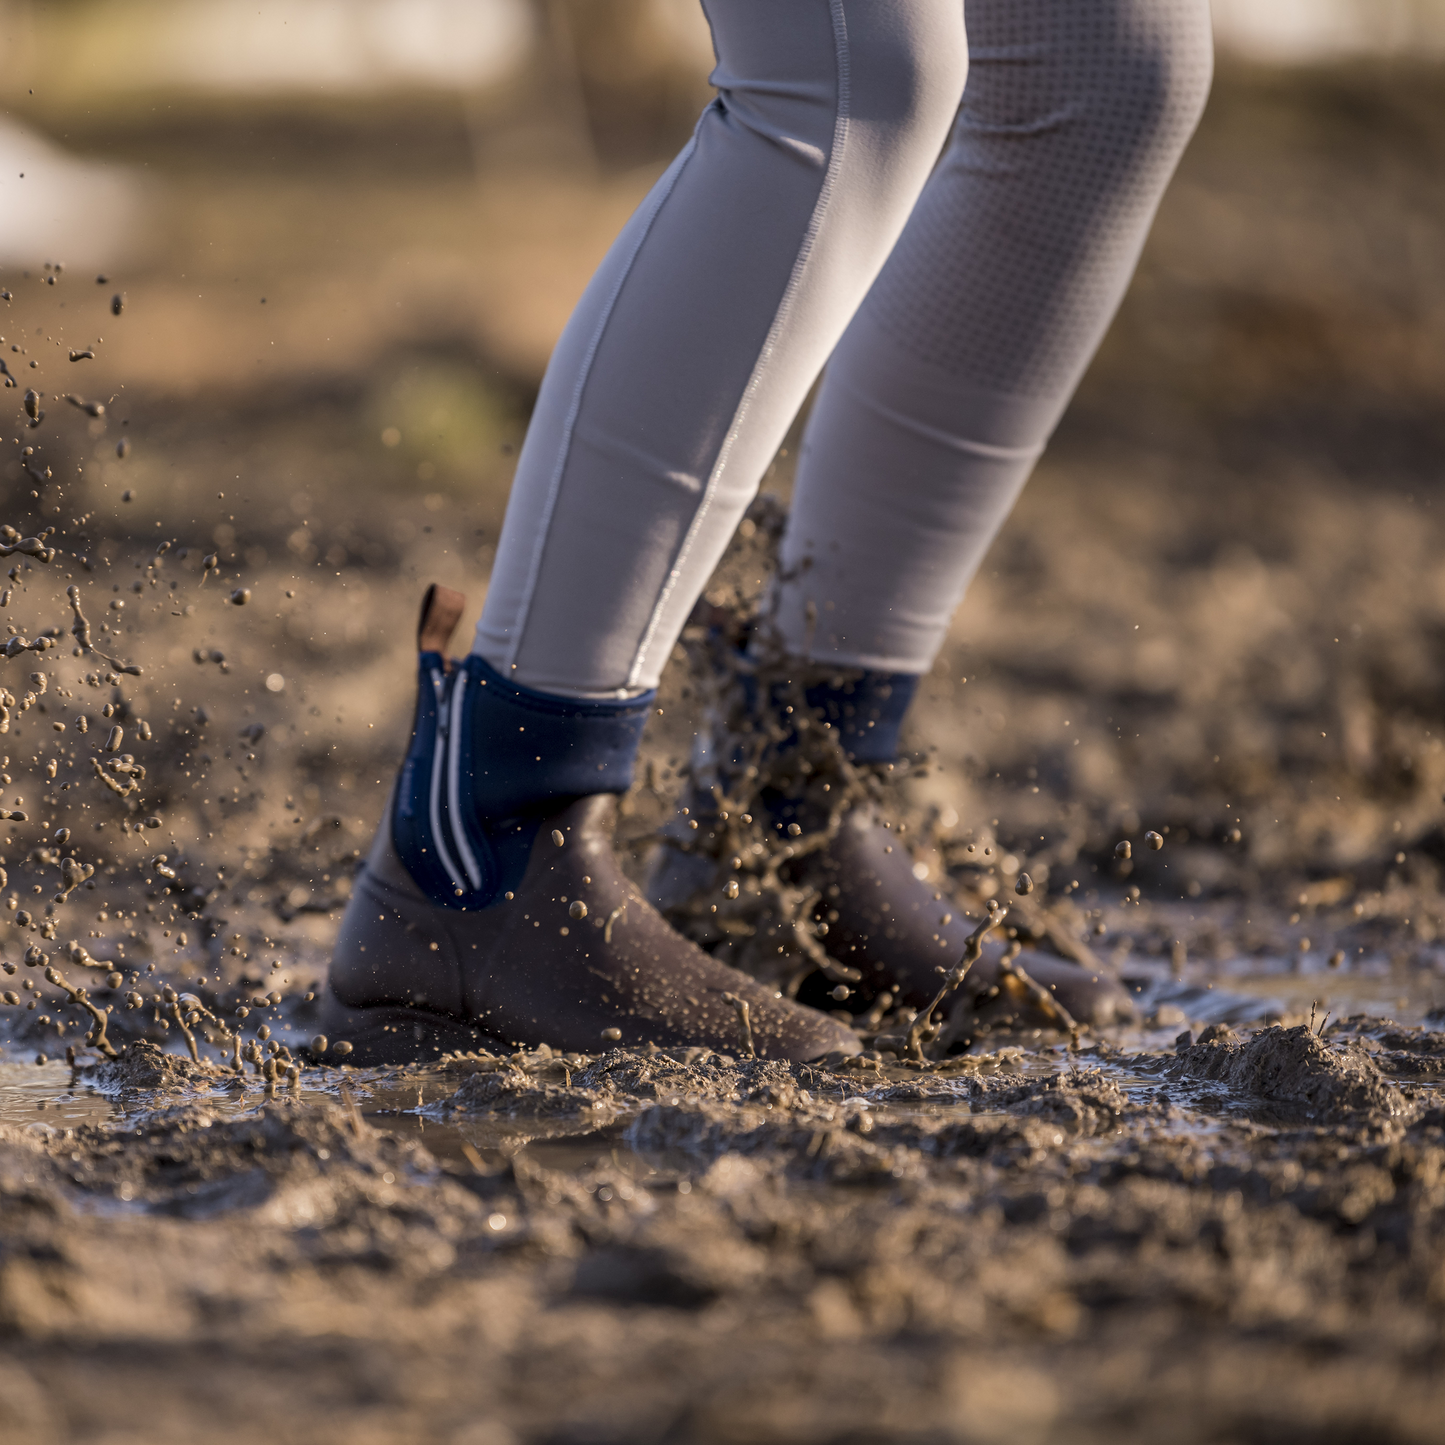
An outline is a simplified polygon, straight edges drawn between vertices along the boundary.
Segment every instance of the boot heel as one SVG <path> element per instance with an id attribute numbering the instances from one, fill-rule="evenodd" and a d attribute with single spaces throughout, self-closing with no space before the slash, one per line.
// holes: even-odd
<path id="1" fill-rule="evenodd" d="M 352 1044 L 352 1051 L 344 1057 L 347 1064 L 365 1067 L 382 1065 L 433 1061 L 446 1053 L 481 1051 L 495 1053 L 505 1048 L 504 1044 L 461 1020 L 399 1005 L 352 1007 L 345 1004 L 327 987 L 321 1006 L 321 1030 L 333 1044 L 342 1041 Z"/>

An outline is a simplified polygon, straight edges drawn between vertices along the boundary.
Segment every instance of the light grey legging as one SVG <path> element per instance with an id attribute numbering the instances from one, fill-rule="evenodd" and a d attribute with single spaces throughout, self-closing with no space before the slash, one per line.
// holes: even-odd
<path id="1" fill-rule="evenodd" d="M 784 640 L 800 655 L 894 672 L 927 671 L 966 586 L 1050 435 L 1121 299 L 1165 186 L 1201 112 L 1212 72 L 1208 0 L 967 0 L 967 41 L 962 0 L 703 0 L 716 45 L 715 102 L 609 252 L 568 324 L 550 363 L 521 456 L 475 647 L 494 667 L 533 689 L 580 697 L 627 696 L 654 685 L 686 618 L 820 370 L 828 365 L 802 448 L 777 603 Z"/>

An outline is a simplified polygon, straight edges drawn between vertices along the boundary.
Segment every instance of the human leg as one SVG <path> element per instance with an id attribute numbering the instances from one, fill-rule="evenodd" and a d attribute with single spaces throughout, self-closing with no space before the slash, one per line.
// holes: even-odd
<path id="1" fill-rule="evenodd" d="M 961 9 L 949 0 L 706 0 L 717 51 L 717 100 L 704 112 L 694 136 L 630 222 L 589 287 L 553 356 L 521 457 L 475 649 L 502 674 L 531 687 L 574 697 L 622 697 L 654 685 L 684 620 L 818 372 L 894 243 L 947 135 L 966 70 Z"/>
<path id="2" fill-rule="evenodd" d="M 803 442 L 778 591 L 776 621 L 791 651 L 810 659 L 915 676 L 930 667 L 968 582 L 1015 500 L 1121 301 L 1164 189 L 1202 109 L 1212 71 L 1208 0 L 967 0 L 971 71 L 952 139 L 887 263 L 832 357 Z"/>
<path id="3" fill-rule="evenodd" d="M 367 1039 L 372 1057 L 455 1046 L 457 1022 L 507 1040 L 595 1049 L 601 1040 L 732 1043 L 738 1035 L 729 994 L 749 1002 L 755 1043 L 771 1056 L 800 1057 L 857 1046 L 850 1033 L 721 966 L 671 932 L 624 878 L 609 850 L 610 795 L 625 789 L 659 667 L 805 392 L 897 236 L 944 136 L 963 78 L 962 23 L 951 0 L 707 0 L 717 46 L 719 99 L 608 256 L 557 348 L 524 447 L 474 654 L 458 664 L 445 657 L 458 600 L 423 615 L 420 701 L 409 758 L 342 927 L 330 978 L 331 1029 Z"/>
<path id="4" fill-rule="evenodd" d="M 963 591 L 1022 487 L 1123 296 L 1166 183 L 1201 111 L 1211 73 L 1207 0 L 967 0 L 971 72 L 952 140 L 888 261 L 832 357 L 806 432 L 774 600 L 776 625 L 817 710 L 853 719 L 843 744 L 857 761 L 885 762 L 897 755 L 899 726 L 916 678 L 932 664 Z M 828 900 L 828 951 L 898 985 L 915 1003 L 933 993 L 938 962 L 957 958 L 969 925 L 911 872 L 912 859 L 866 810 L 859 809 L 809 865 L 810 881 Z M 1072 1010 L 1102 1022 L 1127 1005 L 1090 985 L 1069 992 Z M 976 975 L 990 982 L 988 958 Z"/>

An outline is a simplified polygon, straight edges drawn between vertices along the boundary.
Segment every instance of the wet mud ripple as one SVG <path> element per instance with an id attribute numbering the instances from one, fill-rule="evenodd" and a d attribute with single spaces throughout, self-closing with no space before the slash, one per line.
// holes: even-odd
<path id="1" fill-rule="evenodd" d="M 426 1438 L 466 1445 L 639 1441 L 792 1442 L 1282 1438 L 1428 1440 L 1438 1425 L 1445 1288 L 1445 1115 L 1430 1090 L 1388 1079 L 1375 1059 L 1434 1057 L 1442 1035 L 1367 1024 L 1182 1040 L 1174 1054 L 1014 1052 L 948 1069 L 839 1072 L 690 1051 L 461 1060 L 384 1079 L 355 1070 L 339 1100 L 277 1098 L 235 1117 L 210 1082 L 137 1051 L 106 1067 L 134 1105 L 107 1127 L 0 1129 L 0 1416 L 7 1441 L 180 1439 L 197 1428 L 327 1441 Z M 412 1133 L 374 1126 L 357 1105 L 380 1088 L 418 1097 Z M 83 1358 L 90 1389 L 56 1395 Z M 1268 1123 L 1245 1104 L 1295 1109 Z M 152 1403 L 162 1377 L 170 1404 L 159 1418 Z"/>

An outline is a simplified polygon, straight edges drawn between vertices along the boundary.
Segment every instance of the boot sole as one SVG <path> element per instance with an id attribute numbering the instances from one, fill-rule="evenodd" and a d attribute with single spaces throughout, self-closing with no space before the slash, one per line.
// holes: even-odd
<path id="1" fill-rule="evenodd" d="M 352 1044 L 352 1051 L 345 1058 L 345 1064 L 363 1067 L 437 1061 L 443 1054 L 474 1051 L 505 1052 L 504 1044 L 464 1020 L 399 1005 L 353 1007 L 342 1003 L 328 986 L 321 1009 L 321 1030 L 334 1045 L 342 1041 Z M 327 1062 L 342 1062 L 333 1056 Z"/>

